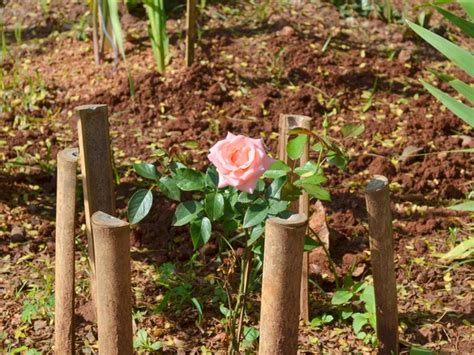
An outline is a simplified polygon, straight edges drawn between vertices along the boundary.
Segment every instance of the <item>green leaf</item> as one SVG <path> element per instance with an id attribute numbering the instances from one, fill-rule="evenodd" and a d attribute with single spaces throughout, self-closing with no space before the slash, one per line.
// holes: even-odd
<path id="1" fill-rule="evenodd" d="M 305 191 L 312 196 L 320 200 L 328 201 L 332 200 L 331 199 L 330 193 L 326 190 L 317 185 L 303 183 L 302 186 Z"/>
<path id="2" fill-rule="evenodd" d="M 294 183 L 296 186 L 313 185 L 319 185 L 327 181 L 327 178 L 321 175 L 314 175 L 309 177 L 300 179 L 295 181 Z"/>
<path id="3" fill-rule="evenodd" d="M 360 296 L 360 300 L 364 302 L 364 305 L 366 309 L 369 313 L 375 314 L 376 308 L 374 289 L 373 285 L 369 285 L 364 288 L 364 289 L 361 295 Z"/>
<path id="4" fill-rule="evenodd" d="M 205 186 L 205 175 L 200 172 L 190 169 L 180 169 L 176 171 L 176 175 L 177 185 L 181 190 L 186 191 L 202 191 Z"/>
<path id="5" fill-rule="evenodd" d="M 245 214 L 243 223 L 243 227 L 246 228 L 252 227 L 257 225 L 264 221 L 267 217 L 268 213 L 268 208 L 264 203 L 260 203 L 258 204 L 254 204 L 249 206 Z"/>
<path id="6" fill-rule="evenodd" d="M 464 96 L 467 99 L 474 105 L 474 88 L 460 80 L 454 79 L 456 80 L 449 81 L 449 85 L 454 88 L 457 92 Z"/>
<path id="7" fill-rule="evenodd" d="M 360 332 L 363 326 L 365 326 L 368 322 L 368 320 L 365 314 L 361 313 L 355 313 L 352 315 L 353 321 L 352 326 L 354 331 L 356 334 Z"/>
<path id="8" fill-rule="evenodd" d="M 281 160 L 277 160 L 272 164 L 268 170 L 266 170 L 263 176 L 268 178 L 272 178 L 275 179 L 287 175 L 287 173 L 291 171 L 291 168 Z"/>
<path id="9" fill-rule="evenodd" d="M 337 152 L 330 150 L 332 151 L 328 151 L 327 155 L 327 159 L 330 164 L 334 165 L 343 171 L 346 167 L 348 162 L 347 158 L 343 155 Z"/>
<path id="10" fill-rule="evenodd" d="M 458 0 L 459 3 L 470 17 L 473 22 L 474 20 L 474 2 L 471 0 Z"/>
<path id="11" fill-rule="evenodd" d="M 308 136 L 306 135 L 298 135 L 297 137 L 292 139 L 288 141 L 287 148 L 287 153 L 289 158 L 293 160 L 300 158 L 303 153 L 303 152 L 308 141 Z"/>
<path id="12" fill-rule="evenodd" d="M 464 259 L 471 256 L 474 252 L 474 237 L 472 237 L 466 240 L 465 240 L 456 246 L 446 253 L 442 255 L 441 259 L 450 260 L 459 260 Z"/>
<path id="13" fill-rule="evenodd" d="M 205 217 L 202 219 L 201 228 L 201 236 L 203 245 L 204 245 L 210 240 L 212 233 L 212 225 L 209 219 L 210 218 Z"/>
<path id="14" fill-rule="evenodd" d="M 250 203 L 254 201 L 258 198 L 258 196 L 255 192 L 251 194 L 246 192 L 242 192 L 238 195 L 237 202 L 242 203 Z"/>
<path id="15" fill-rule="evenodd" d="M 121 26 L 119 17 L 118 2 L 117 0 L 107 0 L 108 2 L 109 11 L 114 40 L 123 59 L 125 60 L 125 53 L 123 40 Z"/>
<path id="16" fill-rule="evenodd" d="M 287 180 L 287 176 L 283 176 L 276 179 L 271 183 L 266 192 L 267 199 L 268 198 L 272 198 L 279 199 L 281 196 L 281 192 L 283 188 L 283 187 Z"/>
<path id="17" fill-rule="evenodd" d="M 318 247 L 322 245 L 317 241 L 306 235 L 304 239 L 304 250 L 305 252 L 309 252 Z"/>
<path id="18" fill-rule="evenodd" d="M 128 204 L 128 219 L 131 224 L 136 224 L 146 217 L 150 210 L 152 206 L 153 200 L 153 196 L 151 191 L 146 189 L 140 189 L 135 192 L 131 198 Z"/>
<path id="19" fill-rule="evenodd" d="M 437 353 L 425 348 L 415 346 L 410 349 L 409 355 L 436 355 Z"/>
<path id="20" fill-rule="evenodd" d="M 247 242 L 247 246 L 251 246 L 253 244 L 263 235 L 264 231 L 264 223 L 257 225 L 253 228 L 251 233 Z"/>
<path id="21" fill-rule="evenodd" d="M 169 176 L 164 176 L 159 180 L 158 185 L 159 187 L 161 192 L 166 196 L 171 199 L 176 201 L 180 201 L 181 196 L 181 192 L 178 187 L 174 178 L 168 177 Z"/>
<path id="22" fill-rule="evenodd" d="M 217 193 L 211 193 L 206 196 L 205 201 L 205 209 L 206 213 L 212 221 L 218 220 L 220 218 L 224 215 L 224 198 L 222 194 L 215 192 Z"/>
<path id="23" fill-rule="evenodd" d="M 196 219 L 199 214 L 203 209 L 203 207 L 201 203 L 197 201 L 185 201 L 187 202 L 180 203 L 177 208 L 174 215 L 173 220 L 173 226 L 182 226 L 187 224 Z"/>
<path id="24" fill-rule="evenodd" d="M 420 80 L 425 88 L 443 104 L 456 115 L 467 123 L 472 127 L 474 127 L 474 110 L 466 105 L 456 100 L 447 94 L 422 80 Z"/>
<path id="25" fill-rule="evenodd" d="M 348 124 L 344 126 L 343 126 L 341 130 L 341 132 L 344 138 L 353 137 L 359 136 L 360 135 L 364 132 L 365 128 L 364 124 L 357 125 L 355 124 Z"/>
<path id="26" fill-rule="evenodd" d="M 288 208 L 289 202 L 287 201 L 270 198 L 268 201 L 269 205 L 269 208 L 268 213 L 271 215 L 275 215 L 275 216 L 287 210 Z"/>
<path id="27" fill-rule="evenodd" d="M 218 184 L 218 174 L 216 169 L 214 165 L 210 165 L 207 170 L 206 173 L 206 186 L 213 188 L 217 188 Z"/>
<path id="28" fill-rule="evenodd" d="M 143 163 L 137 163 L 133 165 L 133 167 L 136 173 L 143 177 L 147 179 L 154 180 L 158 179 L 158 173 L 155 166 L 153 164 Z"/>
<path id="29" fill-rule="evenodd" d="M 301 177 L 308 177 L 313 175 L 321 171 L 321 170 L 314 162 L 310 161 L 308 161 L 304 166 L 295 168 L 294 172 Z"/>
<path id="30" fill-rule="evenodd" d="M 343 308 L 341 312 L 341 315 L 342 319 L 347 319 L 352 316 L 353 312 L 351 308 L 347 307 L 348 308 Z"/>
<path id="31" fill-rule="evenodd" d="M 351 291 L 343 289 L 340 289 L 335 292 L 331 300 L 331 304 L 336 305 L 341 305 L 346 303 L 353 297 L 353 293 Z"/>
<path id="32" fill-rule="evenodd" d="M 183 169 L 187 169 L 187 167 L 183 164 L 180 162 L 174 161 L 169 164 L 169 170 L 171 171 L 172 175 L 176 175 L 179 170 Z"/>
<path id="33" fill-rule="evenodd" d="M 474 76 L 474 65 L 471 64 L 474 63 L 474 56 L 468 51 L 456 45 L 442 37 L 426 29 L 407 20 L 409 27 L 427 42 L 439 51 L 458 66 L 471 76 Z"/>
<path id="34" fill-rule="evenodd" d="M 294 201 L 298 199 L 301 194 L 301 190 L 292 183 L 288 181 L 287 182 L 283 187 L 282 191 L 281 192 L 281 199 L 287 201 Z"/>
<path id="35" fill-rule="evenodd" d="M 193 297 L 192 299 L 191 297 L 191 301 L 197 310 L 198 312 L 198 322 L 201 323 L 203 316 L 203 312 L 201 303 L 196 299 L 198 298 Z"/>
<path id="36" fill-rule="evenodd" d="M 452 23 L 458 27 L 464 32 L 471 37 L 474 37 L 474 24 L 464 19 L 459 17 L 451 12 L 437 6 L 433 7 L 448 20 Z"/>
<path id="37" fill-rule="evenodd" d="M 449 209 L 454 210 L 461 211 L 465 211 L 474 212 L 474 201 L 465 201 L 465 202 L 451 206 L 450 205 Z"/>

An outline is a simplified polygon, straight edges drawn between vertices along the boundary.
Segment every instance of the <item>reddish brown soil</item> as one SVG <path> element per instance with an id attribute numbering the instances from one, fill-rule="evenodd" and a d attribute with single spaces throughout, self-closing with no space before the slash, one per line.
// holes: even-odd
<path id="1" fill-rule="evenodd" d="M 49 259 L 54 256 L 54 160 L 58 149 L 77 144 L 75 122 L 71 114 L 76 105 L 88 103 L 109 104 L 113 151 L 122 181 L 118 188 L 119 208 L 122 214 L 136 182 L 128 167 L 136 159 L 157 162 L 152 153 L 155 148 L 177 146 L 187 153 L 188 163 L 200 168 L 208 164 L 204 156 L 208 148 L 228 131 L 263 137 L 270 150 L 276 152 L 277 117 L 284 113 L 312 116 L 314 128 L 320 129 L 325 113 L 330 118 L 332 136 L 340 138 L 339 130 L 346 123 L 364 123 L 366 128 L 362 136 L 344 142 L 352 160 L 344 173 L 330 167 L 328 187 L 333 201 L 325 203 L 332 255 L 342 276 L 355 266 L 359 278 L 370 273 L 367 224 L 363 188 L 372 174 L 385 174 L 391 182 L 399 305 L 403 344 L 413 343 L 452 353 L 469 353 L 472 349 L 472 269 L 468 264 L 453 269 L 447 278 L 443 266 L 433 254 L 448 250 L 449 229 L 458 228 L 457 241 L 473 222 L 469 215 L 444 208 L 466 196 L 472 188 L 473 156 L 466 153 L 449 153 L 445 151 L 474 147 L 471 130 L 424 91 L 417 79 L 426 76 L 426 66 L 444 66 L 468 80 L 446 64 L 434 50 L 420 42 L 402 26 L 356 16 L 344 20 L 330 4 L 307 5 L 296 11 L 272 9 L 268 23 L 261 24 L 247 17 L 254 10 L 246 5 L 229 5 L 241 10 L 241 15 L 218 17 L 226 11 L 223 5 L 210 6 L 202 20 L 205 30 L 197 51 L 197 61 L 190 69 L 183 66 L 184 41 L 180 37 L 184 24 L 181 19 L 169 21 L 173 58 L 167 74 L 157 75 L 145 36 L 145 22 L 127 14 L 127 58 L 136 88 L 135 97 L 131 98 L 123 62 L 114 73 L 111 58 L 100 66 L 94 66 L 90 41 L 81 41 L 64 24 L 64 17 L 77 21 L 82 13 L 82 6 L 74 3 L 63 9 L 63 16 L 54 5 L 48 20 L 24 18 L 25 26 L 39 28 L 36 32 L 28 31 L 29 42 L 20 48 L 12 47 L 13 57 L 4 67 L 12 66 L 14 57 L 26 73 L 40 73 L 48 91 L 48 98 L 32 116 L 37 117 L 28 130 L 13 129 L 12 122 L 18 111 L 2 117 L 4 128 L 0 133 L 2 159 L 7 163 L 0 173 L 0 211 L 4 225 L 0 231 L 0 256 L 7 267 L 2 269 L 0 287 L 5 292 L 1 324 L 9 340 L 20 326 L 21 298 L 13 296 L 27 276 L 28 266 L 18 261 L 23 257 Z M 172 261 L 183 267 L 194 251 L 184 230 L 169 227 L 175 205 L 160 199 L 147 219 L 133 230 L 134 260 L 134 285 L 144 289 L 136 307 L 145 308 L 155 302 L 160 289 L 150 279 L 151 271 L 143 266 Z M 196 311 L 143 316 L 138 325 L 150 330 L 153 339 L 166 339 L 167 349 L 172 352 L 179 348 L 198 349 L 202 344 L 214 350 L 223 348 L 225 340 L 217 311 L 207 302 L 202 333 L 195 325 Z M 373 351 L 352 334 L 350 326 L 327 325 L 319 329 L 305 328 L 301 335 L 301 348 L 310 352 Z M 78 298 L 79 346 L 86 348 L 95 341 L 96 334 L 85 295 L 88 287 Z M 26 327 L 27 337 L 15 342 L 47 351 L 51 349 L 52 322 Z M 314 279 L 328 291 L 334 290 L 326 259 L 322 256 L 313 259 Z M 317 289 L 312 288 L 312 311 L 314 315 L 323 312 L 327 302 Z M 18 225 L 27 229 L 23 240 L 12 241 L 11 229 Z M 213 267 L 204 265 L 195 282 L 209 288 L 204 277 Z M 402 159 L 402 154 L 408 146 L 416 147 L 418 155 Z M 8 165 L 19 156 L 24 156 L 26 166 Z M 367 102 L 366 92 L 374 89 L 371 105 L 363 109 Z M 10 19 L 15 7 L 8 3 L 5 18 Z M 50 171 L 40 167 L 40 161 L 53 163 Z M 197 149 L 185 149 L 188 141 L 197 141 Z M 330 34 L 332 39 L 326 52 L 321 49 Z M 78 277 L 86 278 L 82 268 Z M 82 213 L 78 222 L 85 223 Z M 251 317 L 258 319 L 257 310 Z"/>

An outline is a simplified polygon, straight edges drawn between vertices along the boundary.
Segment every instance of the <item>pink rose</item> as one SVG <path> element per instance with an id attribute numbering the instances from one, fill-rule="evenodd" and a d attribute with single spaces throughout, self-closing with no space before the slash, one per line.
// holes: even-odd
<path id="1" fill-rule="evenodd" d="M 216 143 L 210 150 L 209 159 L 216 167 L 219 177 L 219 182 L 218 187 L 232 186 L 243 192 L 253 193 L 258 180 L 269 167 L 273 164 L 274 160 L 267 155 L 265 151 L 262 139 L 254 139 L 241 135 L 235 135 L 228 133 L 226 138 Z"/>

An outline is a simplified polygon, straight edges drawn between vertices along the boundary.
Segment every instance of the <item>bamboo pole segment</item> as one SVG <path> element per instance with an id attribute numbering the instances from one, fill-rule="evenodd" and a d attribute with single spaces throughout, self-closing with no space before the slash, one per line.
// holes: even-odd
<path id="1" fill-rule="evenodd" d="M 193 62 L 194 58 L 195 46 L 197 34 L 196 15 L 196 0 L 187 0 L 187 13 L 186 24 L 187 28 L 186 39 L 186 66 L 191 66 Z"/>
<path id="2" fill-rule="evenodd" d="M 133 353 L 132 316 L 131 266 L 130 247 L 130 229 L 129 224 L 103 212 L 99 211 L 92 214 L 92 226 L 95 239 L 96 257 L 97 299 L 99 355 L 128 355 Z"/>
<path id="3" fill-rule="evenodd" d="M 115 202 L 113 182 L 112 161 L 109 132 L 108 111 L 106 105 L 84 105 L 76 108 L 78 119 L 78 129 L 81 171 L 83 179 L 84 193 L 84 203 L 89 256 L 93 272 L 95 268 L 94 240 L 91 225 L 91 217 L 93 213 L 99 210 L 115 216 Z"/>
<path id="4" fill-rule="evenodd" d="M 286 148 L 289 138 L 291 129 L 300 128 L 311 130 L 311 118 L 307 116 L 297 115 L 281 115 L 279 122 L 279 159 L 283 161 L 287 164 L 292 164 L 292 161 L 288 157 Z M 307 252 L 304 252 L 301 279 L 301 285 L 300 316 L 304 321 L 309 321 L 309 298 L 308 283 L 309 261 L 309 256 Z M 299 199 L 298 205 L 294 204 L 290 205 L 290 210 L 309 216 L 309 197 L 307 193 L 303 192 Z M 308 162 L 309 158 L 309 138 L 300 160 L 300 166 L 302 166 Z"/>
<path id="5" fill-rule="evenodd" d="M 365 191 L 366 203 L 367 208 L 370 239 L 371 259 L 374 283 L 376 307 L 377 329 L 377 334 L 379 342 L 379 354 L 398 354 L 399 350 L 398 319 L 396 287 L 396 283 L 394 261 L 394 253 L 392 229 L 392 219 L 390 207 L 389 184 L 388 180 L 385 176 L 376 175 L 368 184 Z"/>
<path id="6" fill-rule="evenodd" d="M 262 290 L 260 324 L 260 334 L 259 355 L 291 355 L 297 353 L 298 341 L 299 310 L 300 292 L 300 278 L 293 276 L 301 274 L 304 243 L 308 220 L 305 214 L 295 214 L 288 219 L 272 218 L 267 220 L 265 227 L 265 236 Z"/>
<path id="7" fill-rule="evenodd" d="M 55 258 L 55 354 L 71 355 L 75 353 L 74 338 L 74 306 L 75 302 L 74 287 L 75 257 L 74 253 L 76 185 L 77 174 L 78 148 L 68 148 L 59 152 L 57 158 L 57 192 L 56 215 Z"/>

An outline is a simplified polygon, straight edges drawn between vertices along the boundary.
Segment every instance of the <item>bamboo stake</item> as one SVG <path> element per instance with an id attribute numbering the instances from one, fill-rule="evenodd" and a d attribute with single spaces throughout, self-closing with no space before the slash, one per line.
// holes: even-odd
<path id="1" fill-rule="evenodd" d="M 291 355 L 297 353 L 298 341 L 300 287 L 300 279 L 294 275 L 301 275 L 304 240 L 307 228 L 307 216 L 303 214 L 296 214 L 285 220 L 278 218 L 272 218 L 267 221 L 265 227 L 265 236 L 261 308 L 260 321 L 260 332 L 259 355 Z"/>
<path id="2" fill-rule="evenodd" d="M 115 215 L 115 200 L 113 183 L 112 160 L 112 155 L 110 145 L 109 131 L 108 112 L 106 105 L 84 105 L 76 108 L 78 119 L 78 128 L 80 159 L 84 191 L 84 205 L 88 246 L 89 258 L 91 266 L 91 292 L 92 300 L 95 305 L 95 262 L 94 239 L 91 226 L 91 218 L 93 213 L 99 210 L 103 211 L 108 214 Z"/>
<path id="3" fill-rule="evenodd" d="M 377 334 L 379 342 L 379 354 L 398 354 L 399 348 L 398 321 L 396 285 L 393 248 L 392 219 L 390 207 L 389 184 L 388 180 L 385 176 L 376 175 L 368 184 L 365 191 L 370 238 L 371 260 L 374 282 L 376 307 L 377 329 Z"/>
<path id="4" fill-rule="evenodd" d="M 196 0 L 187 0 L 187 20 L 186 24 L 187 28 L 186 41 L 186 66 L 190 67 L 192 65 L 194 58 L 195 46 L 197 34 L 196 17 Z"/>
<path id="5" fill-rule="evenodd" d="M 130 228 L 128 223 L 100 211 L 93 213 L 92 224 L 96 245 L 96 262 L 98 321 L 98 331 L 99 355 L 128 355 L 133 353 L 131 272 L 130 249 Z"/>
<path id="6" fill-rule="evenodd" d="M 55 251 L 55 354 L 71 355 L 75 353 L 74 338 L 74 279 L 75 261 L 74 252 L 75 218 L 76 186 L 78 152 L 78 148 L 69 148 L 59 152 L 57 158 L 58 171 L 57 176 L 56 232 Z"/>
<path id="7" fill-rule="evenodd" d="M 312 119 L 310 117 L 298 115 L 281 115 L 279 122 L 279 159 L 283 161 L 287 164 L 293 164 L 293 162 L 289 160 L 286 147 L 289 139 L 289 133 L 292 129 L 299 128 L 303 128 L 311 130 L 311 123 Z M 309 300 L 308 281 L 309 259 L 308 253 L 304 251 L 301 279 L 301 284 L 300 317 L 305 321 L 309 321 Z M 309 217 L 309 197 L 307 193 L 303 192 L 299 199 L 299 205 L 293 204 L 289 208 L 294 212 L 302 213 Z M 309 140 L 300 159 L 300 166 L 302 166 L 308 162 L 309 158 Z"/>

